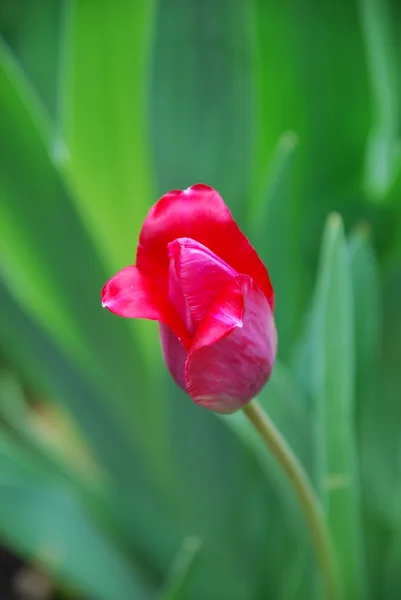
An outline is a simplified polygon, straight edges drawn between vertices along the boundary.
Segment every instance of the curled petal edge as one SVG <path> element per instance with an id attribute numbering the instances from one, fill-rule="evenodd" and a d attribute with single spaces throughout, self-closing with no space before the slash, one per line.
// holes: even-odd
<path id="1" fill-rule="evenodd" d="M 167 290 L 168 268 L 169 259 L 168 252 L 168 244 L 178 238 L 186 237 L 198 241 L 238 272 L 248 274 L 257 283 L 267 299 L 272 310 L 274 306 L 274 292 L 266 267 L 246 237 L 239 228 L 226 204 L 218 192 L 211 187 L 203 184 L 196 184 L 185 190 L 173 190 L 162 196 L 150 210 L 143 224 L 139 239 L 136 258 L 136 265 L 145 272 L 151 273 L 162 289 Z"/>
<path id="2" fill-rule="evenodd" d="M 101 291 L 102 306 L 106 308 L 111 312 L 124 318 L 137 318 L 153 320 L 163 323 L 170 328 L 185 348 L 189 349 L 191 342 L 190 336 L 177 312 L 168 300 L 161 294 L 159 289 L 148 276 L 135 266 L 128 266 L 118 272 L 106 282 Z"/>
<path id="3" fill-rule="evenodd" d="M 195 336 L 185 364 L 185 374 L 187 391 L 195 402 L 213 411 L 228 414 L 235 412 L 256 396 L 269 378 L 274 364 L 277 346 L 277 335 L 272 312 L 264 295 L 255 282 L 248 275 L 239 275 L 218 297 L 213 308 L 206 316 Z"/>

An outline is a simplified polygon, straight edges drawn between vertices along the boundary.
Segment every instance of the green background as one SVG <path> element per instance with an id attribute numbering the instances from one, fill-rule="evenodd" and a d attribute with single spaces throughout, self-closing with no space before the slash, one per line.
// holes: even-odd
<path id="1" fill-rule="evenodd" d="M 274 375 L 258 398 L 301 459 L 319 492 L 336 551 L 345 599 L 397 600 L 401 589 L 401 89 L 401 4 L 396 0 L 74 0 L 1 0 L 0 5 L 0 533 L 2 543 L 50 574 L 63 597 L 99 600 L 307 600 L 322 597 L 307 531 L 287 483 L 240 413 L 223 419 L 196 406 L 171 381 L 162 362 L 155 323 L 118 319 L 100 307 L 100 289 L 107 278 L 133 261 L 141 224 L 150 206 L 166 191 L 200 182 L 216 187 L 267 265 L 275 288 L 279 355 Z"/>

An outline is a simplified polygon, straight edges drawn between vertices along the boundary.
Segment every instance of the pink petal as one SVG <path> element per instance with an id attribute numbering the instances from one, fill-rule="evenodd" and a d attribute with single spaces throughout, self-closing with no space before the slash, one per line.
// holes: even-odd
<path id="1" fill-rule="evenodd" d="M 175 284 L 179 286 L 181 293 L 190 312 L 191 318 L 196 322 L 201 321 L 218 295 L 238 273 L 230 267 L 210 250 L 198 242 L 188 238 L 179 238 L 168 244 L 170 263 L 169 296 Z"/>
<path id="2" fill-rule="evenodd" d="M 184 346 L 179 341 L 176 336 L 169 327 L 168 327 L 162 323 L 160 325 L 160 338 L 162 351 L 164 360 L 169 371 L 175 381 L 185 392 L 187 391 L 185 379 L 185 363 L 188 353 Z"/>
<path id="3" fill-rule="evenodd" d="M 183 191 L 175 190 L 166 194 L 151 208 L 142 227 L 137 252 L 136 264 L 142 271 L 151 273 L 162 289 L 167 289 L 169 258 L 167 248 L 168 244 L 178 238 L 186 237 L 200 242 L 239 273 L 249 274 L 259 286 L 273 309 L 274 299 L 273 289 L 266 269 L 256 252 L 235 222 L 228 208 L 216 190 L 203 184 L 197 184 Z"/>
<path id="4" fill-rule="evenodd" d="M 112 312 L 122 317 L 135 318 L 141 318 L 159 321 L 167 325 L 187 348 L 190 343 L 190 337 L 182 321 L 174 308 L 150 279 L 135 266 L 128 266 L 120 271 L 105 283 L 101 293 L 102 305 Z"/>
<path id="5" fill-rule="evenodd" d="M 256 396 L 269 378 L 272 370 L 276 354 L 277 336 L 272 312 L 265 296 L 249 276 L 240 275 L 222 292 L 200 325 L 190 349 L 186 363 L 186 380 L 188 393 L 196 403 L 214 411 L 228 414 L 236 411 Z"/>
<path id="6" fill-rule="evenodd" d="M 177 273 L 173 262 L 171 262 L 169 268 L 168 289 L 167 293 L 168 299 L 173 306 L 184 323 L 187 330 L 192 338 L 194 330 L 194 323 L 192 319 L 190 311 L 177 275 Z"/>

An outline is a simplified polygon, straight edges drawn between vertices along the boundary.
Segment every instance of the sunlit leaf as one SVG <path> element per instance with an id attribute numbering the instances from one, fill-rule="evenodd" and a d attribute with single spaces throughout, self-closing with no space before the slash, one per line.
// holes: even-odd
<path id="1" fill-rule="evenodd" d="M 60 137 L 54 146 L 54 157 L 64 171 L 73 189 L 76 206 L 105 264 L 110 270 L 110 277 L 114 271 L 134 262 L 136 241 L 140 230 L 141 221 L 155 198 L 150 161 L 150 149 L 148 123 L 148 98 L 149 70 L 154 8 L 153 0 L 141 0 L 122 6 L 119 2 L 113 3 L 104 0 L 94 3 L 87 0 L 69 0 L 64 15 L 64 43 L 60 73 Z"/>

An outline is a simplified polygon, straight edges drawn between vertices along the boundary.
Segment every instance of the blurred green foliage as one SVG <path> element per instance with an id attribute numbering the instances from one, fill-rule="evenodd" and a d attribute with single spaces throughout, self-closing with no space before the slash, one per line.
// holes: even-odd
<path id="1" fill-rule="evenodd" d="M 162 193 L 201 181 L 217 188 L 269 267 L 276 293 L 279 358 L 272 380 L 259 397 L 308 470 L 321 497 L 338 557 L 345 599 L 397 600 L 401 589 L 401 51 L 401 4 L 396 0 L 219 0 L 115 0 L 1 0 L 0 5 L 0 152 L 0 536 L 4 543 L 51 574 L 58 584 L 92 600 L 160 599 L 169 600 L 285 600 L 319 598 L 315 564 L 301 515 L 285 480 L 241 414 L 221 419 L 192 404 L 168 378 L 160 355 L 155 324 L 123 321 L 100 309 L 99 288 L 116 270 L 133 262 L 138 233 L 147 210 Z"/>

